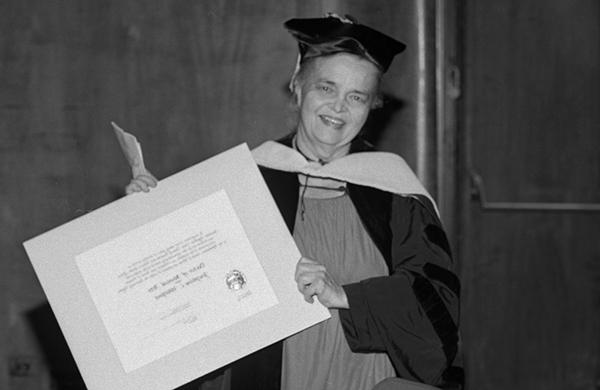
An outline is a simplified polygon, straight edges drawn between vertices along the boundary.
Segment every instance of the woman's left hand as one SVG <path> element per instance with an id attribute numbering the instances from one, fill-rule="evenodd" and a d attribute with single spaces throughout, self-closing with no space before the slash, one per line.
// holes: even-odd
<path id="1" fill-rule="evenodd" d="M 295 279 L 297 283 L 298 290 L 304 295 L 304 299 L 310 303 L 314 302 L 314 296 L 316 295 L 320 303 L 328 308 L 334 308 L 338 309 L 343 308 L 349 308 L 346 294 L 343 288 L 334 281 L 322 264 L 310 259 L 302 257 L 299 261 L 296 268 Z"/>

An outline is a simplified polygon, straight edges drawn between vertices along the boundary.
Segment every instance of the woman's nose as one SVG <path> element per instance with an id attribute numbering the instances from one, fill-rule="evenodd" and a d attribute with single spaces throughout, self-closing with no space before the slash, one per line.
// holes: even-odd
<path id="1" fill-rule="evenodd" d="M 345 100 L 343 96 L 337 96 L 333 102 L 332 103 L 332 108 L 334 112 L 343 112 L 346 108 L 346 104 Z"/>

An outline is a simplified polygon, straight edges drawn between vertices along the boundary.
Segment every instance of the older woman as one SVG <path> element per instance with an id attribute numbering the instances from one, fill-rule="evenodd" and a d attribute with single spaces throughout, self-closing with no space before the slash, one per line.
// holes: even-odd
<path id="1" fill-rule="evenodd" d="M 298 41 L 300 50 L 298 65 L 290 85 L 299 113 L 295 131 L 283 139 L 260 146 L 254 152 L 264 178 L 303 256 L 298 263 L 296 273 L 298 289 L 309 303 L 316 299 L 331 310 L 332 318 L 285 340 L 283 347 L 275 345 L 243 359 L 232 366 L 232 388 L 335 389 L 371 389 L 385 378 L 396 377 L 442 386 L 446 383 L 448 370 L 456 356 L 458 339 L 458 280 L 450 270 L 451 262 L 449 247 L 432 201 L 400 157 L 375 152 L 359 135 L 371 109 L 380 104 L 379 89 L 381 78 L 395 55 L 404 50 L 403 44 L 377 31 L 344 18 L 330 16 L 316 19 L 292 19 L 284 25 Z M 157 183 L 150 176 L 135 177 L 126 192 L 144 190 Z"/>

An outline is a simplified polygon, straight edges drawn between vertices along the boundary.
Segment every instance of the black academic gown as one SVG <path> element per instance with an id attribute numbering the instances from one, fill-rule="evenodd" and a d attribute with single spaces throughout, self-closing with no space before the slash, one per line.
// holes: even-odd
<path id="1" fill-rule="evenodd" d="M 459 280 L 450 269 L 452 265 L 451 254 L 446 237 L 431 201 L 425 196 L 401 196 L 369 187 L 348 183 L 348 193 L 366 230 L 386 260 L 390 276 L 372 278 L 343 286 L 348 298 L 350 309 L 340 309 L 340 318 L 350 349 L 356 352 L 387 352 L 399 377 L 440 386 L 449 381 L 448 374 L 457 370 L 448 370 L 457 355 L 458 339 L 459 295 Z M 253 389 L 280 390 L 282 343 L 279 342 L 238 361 L 232 365 L 232 390 Z M 290 231 L 293 232 L 299 196 L 299 185 L 297 174 L 260 167 L 261 172 Z M 350 153 L 371 150 L 370 145 L 358 138 L 352 144 Z M 292 135 L 278 141 L 291 147 Z"/>

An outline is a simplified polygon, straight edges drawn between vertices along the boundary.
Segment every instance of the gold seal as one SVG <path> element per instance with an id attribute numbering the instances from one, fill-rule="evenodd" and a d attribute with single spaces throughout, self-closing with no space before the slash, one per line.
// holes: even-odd
<path id="1" fill-rule="evenodd" d="M 228 272 L 225 278 L 225 281 L 229 289 L 235 291 L 243 289 L 246 284 L 246 279 L 244 275 L 241 271 L 237 270 L 233 270 Z"/>

